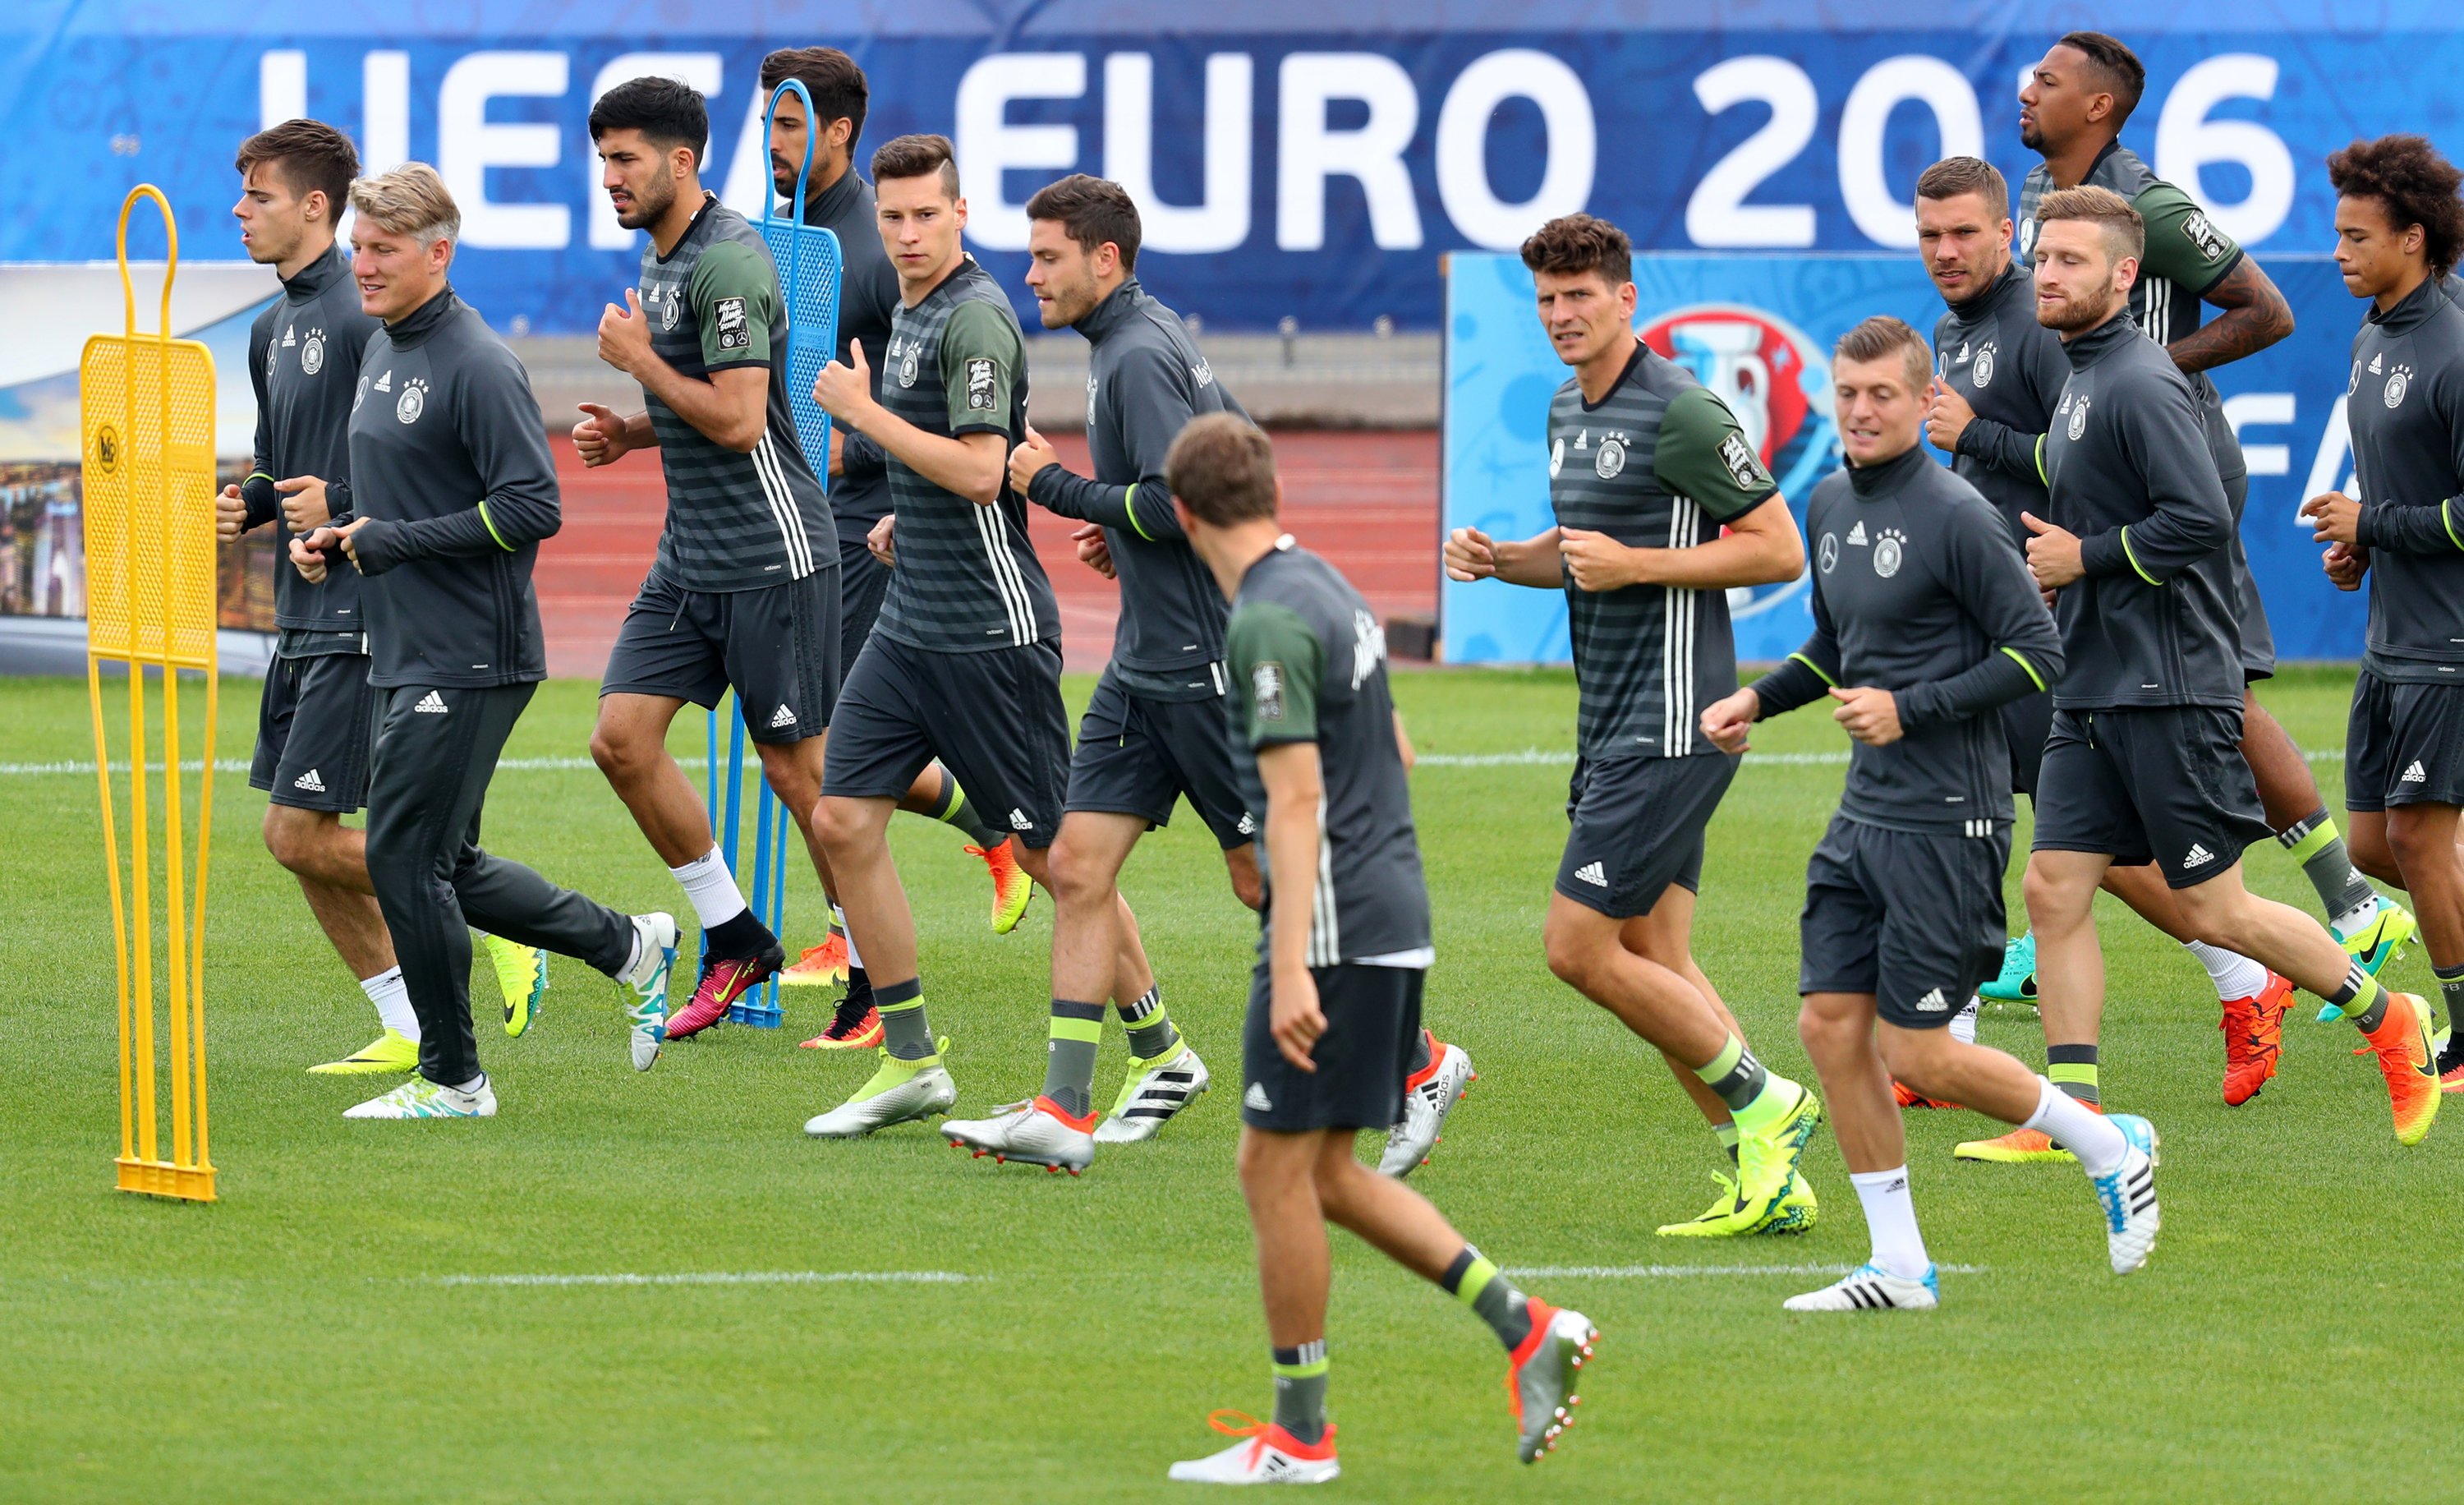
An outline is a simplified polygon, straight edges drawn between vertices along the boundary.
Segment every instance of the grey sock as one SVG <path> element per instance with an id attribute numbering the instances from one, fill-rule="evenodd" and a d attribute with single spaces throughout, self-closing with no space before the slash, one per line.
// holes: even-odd
<path id="1" fill-rule="evenodd" d="M 925 1059 L 936 1053 L 922 1000 L 920 978 L 912 978 L 896 985 L 875 985 L 874 1001 L 883 1020 L 887 1051 L 892 1059 L 908 1061 Z"/>
<path id="2" fill-rule="evenodd" d="M 1415 1075 L 1427 1069 L 1433 1059 L 1431 1040 L 1431 1033 L 1424 1028 L 1418 1032 L 1414 1043 L 1413 1053 L 1407 1066 L 1407 1074 Z"/>
<path id="3" fill-rule="evenodd" d="M 1321 1441 L 1326 1431 L 1325 1398 L 1330 1371 L 1323 1338 L 1292 1348 L 1272 1349 L 1275 1399 L 1273 1422 L 1301 1442 L 1313 1445 Z"/>
<path id="4" fill-rule="evenodd" d="M 2327 810 L 2323 807 L 2277 834 L 2277 841 L 2289 851 L 2300 853 L 2322 830 L 2327 838 L 2299 859 L 2331 920 L 2360 907 L 2373 904 L 2378 896 L 2372 885 L 2352 864 L 2344 842 L 2336 830 Z"/>
<path id="5" fill-rule="evenodd" d="M 2433 1035 L 2442 1025 L 2452 1027 L 2456 1018 L 2459 1004 L 2464 1002 L 2464 965 L 2451 969 L 2434 967 L 2444 1006 L 2444 1020 L 2432 1020 L 2431 1027 Z"/>
<path id="6" fill-rule="evenodd" d="M 1092 1081 L 1098 1051 L 1104 1013 L 1104 1006 L 1055 999 L 1051 1001 L 1046 1076 L 1042 1094 L 1073 1117 L 1083 1118 L 1090 1109 Z"/>
<path id="7" fill-rule="evenodd" d="M 1162 1006 L 1158 982 L 1133 1003 L 1120 1010 L 1127 1032 L 1128 1043 L 1133 1056 L 1141 1060 L 1154 1060 L 1167 1053 L 1179 1044 L 1180 1036 Z"/>
<path id="8" fill-rule="evenodd" d="M 1488 1325 L 1510 1353 L 1524 1342 L 1533 1327 L 1528 1312 L 1528 1298 L 1473 1247 L 1465 1245 L 1440 1278 L 1441 1287 L 1461 1300 L 1465 1299 L 1465 1286 L 1471 1287 L 1466 1304 Z"/>
<path id="9" fill-rule="evenodd" d="M 985 823 L 974 808 L 953 775 L 945 766 L 942 770 L 942 788 L 937 802 L 941 809 L 938 819 L 966 832 L 976 845 L 988 851 L 1005 839 L 1008 832 Z"/>

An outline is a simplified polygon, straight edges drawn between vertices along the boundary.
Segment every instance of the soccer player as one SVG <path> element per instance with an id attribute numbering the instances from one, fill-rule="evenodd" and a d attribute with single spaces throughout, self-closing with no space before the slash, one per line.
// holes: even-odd
<path id="1" fill-rule="evenodd" d="M 1548 420 L 1551 504 L 1559 525 L 1525 542 L 1494 541 L 1476 529 L 1455 529 L 1443 549 L 1449 576 L 1565 591 L 1579 694 L 1578 758 L 1568 801 L 1572 826 L 1543 933 L 1551 969 L 1660 1051 L 1735 1162 L 1737 1174 L 1705 1214 L 1659 1231 L 1683 1237 L 1798 1230 L 1812 1223 L 1816 1204 L 1796 1167 L 1822 1112 L 1814 1093 L 1764 1068 L 1689 950 L 1707 825 L 1738 764 L 1700 732 L 1700 709 L 1737 689 L 1727 589 L 1792 579 L 1803 568 L 1803 545 L 1785 499 L 1721 399 L 1635 336 L 1630 240 L 1613 224 L 1578 213 L 1548 222 L 1521 249 L 1537 285 L 1539 316 L 1560 360 L 1575 371 L 1553 397 Z"/>
<path id="2" fill-rule="evenodd" d="M 2109 188 L 2084 187 L 2049 193 L 2038 203 L 2035 278 L 2039 319 L 2062 335 L 2072 369 L 2043 447 L 2051 519 L 2028 518 L 2030 568 L 2040 587 L 2055 592 L 2066 660 L 2044 760 L 2025 896 L 2039 946 L 2039 1004 L 2049 1042 L 2096 1041 L 2105 989 L 2091 900 L 2109 866 L 2157 864 L 2191 929 L 2209 941 L 2253 958 L 2342 1009 L 2359 1027 L 2386 1082 L 2399 1141 L 2417 1144 L 2431 1129 L 2440 1096 L 2426 1002 L 2386 989 L 2306 914 L 2248 893 L 2239 869 L 2244 846 L 2267 832 L 2248 763 L 2239 756 L 2244 686 L 2229 542 L 2233 517 L 2201 432 L 2201 404 L 2175 362 L 2143 334 L 2125 308 L 2146 233 L 2137 210 Z"/>
<path id="3" fill-rule="evenodd" d="M 899 279 L 880 239 L 873 188 L 854 168 L 853 156 L 868 113 L 869 85 L 861 68 L 840 49 L 818 46 L 774 51 L 763 59 L 759 77 L 764 100 L 791 77 L 806 86 L 817 121 L 808 122 L 803 103 L 792 92 L 780 100 L 771 118 L 768 146 L 774 186 L 780 198 L 793 200 L 809 136 L 811 153 L 800 218 L 834 231 L 842 250 L 835 355 L 844 364 L 857 342 L 875 352 L 885 349 L 899 296 Z M 839 665 L 850 667 L 872 630 L 888 585 L 889 569 L 867 546 L 869 532 L 891 508 L 880 446 L 833 425 L 827 502 L 835 524 L 840 581 Z M 947 770 L 936 763 L 926 769 L 898 808 L 946 822 L 971 836 L 969 852 L 985 862 L 993 881 L 992 924 L 997 934 L 1013 930 L 1029 903 L 1033 886 L 1017 864 L 1007 830 L 981 817 Z M 843 912 L 833 903 L 830 935 L 780 975 L 782 985 L 846 985 L 832 1022 L 804 1046 L 834 1050 L 877 1048 L 884 1035 L 860 951 L 849 951 Z M 872 372 L 876 400 L 882 373 Z"/>
<path id="4" fill-rule="evenodd" d="M 1930 459 L 1921 441 L 1932 371 L 1926 343 L 1900 320 L 1878 315 L 1839 340 L 1831 371 L 1846 470 L 1825 478 L 1810 497 L 1806 533 L 1815 540 L 1814 635 L 1774 672 L 1705 710 L 1702 727 L 1724 749 L 1742 754 L 1752 722 L 1825 698 L 1855 742 L 1841 802 L 1810 863 L 1801 929 L 1800 1035 L 1815 1064 L 1873 1242 L 1870 1261 L 1828 1287 L 1786 1301 L 1795 1311 L 1927 1309 L 1938 1305 L 1939 1284 L 1915 1219 L 1903 1127 L 1890 1082 L 2041 1130 L 2079 1151 L 2103 1212 L 2113 1270 L 2127 1274 L 2145 1263 L 2158 1232 L 2154 1129 L 2132 1115 L 2101 1116 L 2006 1054 L 1952 1036 L 1947 1026 L 1973 988 L 1998 965 L 2005 930 L 2002 887 L 2014 814 L 2001 709 L 2060 677 L 2061 641 L 2004 522 L 1976 490 Z"/>
<path id="5" fill-rule="evenodd" d="M 2179 188 L 2158 178 L 2118 137 L 2145 90 L 2145 68 L 2127 46 L 2103 33 L 2075 32 L 2056 42 L 2021 91 L 2020 141 L 2044 159 L 2022 183 L 2019 218 L 2019 258 L 2032 262 L 2039 225 L 2038 204 L 2048 192 L 2083 184 L 2111 189 L 2134 205 L 2147 230 L 2146 262 L 2132 288 L 2129 313 L 2144 334 L 2163 346 L 2188 377 L 2200 406 L 2201 431 L 2215 459 L 2234 523 L 2227 543 L 2245 682 L 2243 755 L 2252 766 L 2265 816 L 2278 843 L 2300 863 L 2342 943 L 2374 975 L 2400 952 L 2417 929 L 2410 914 L 2378 895 L 2351 862 L 2301 753 L 2247 687 L 2274 675 L 2274 642 L 2237 530 L 2248 483 L 2246 463 L 2208 371 L 2275 343 L 2293 330 L 2293 313 L 2265 272 Z M 2006 958 L 2005 977 L 1987 996 L 2016 996 L 2031 951 Z M 2200 323 L 2202 301 L 2222 310 L 2214 321 Z"/>
<path id="6" fill-rule="evenodd" d="M 885 451 L 893 512 L 875 525 L 870 544 L 892 567 L 876 628 L 847 676 L 816 819 L 854 939 L 865 954 L 885 1035 L 880 1070 L 848 1101 L 804 1125 L 814 1137 L 849 1138 L 949 1109 L 957 1094 L 926 1018 L 912 914 L 886 843 L 887 821 L 926 766 L 937 758 L 986 809 L 1005 811 L 1025 872 L 1048 886 L 1045 854 L 1060 823 L 1070 744 L 1060 693 L 1057 604 L 1027 533 L 1025 502 L 1007 482 L 1007 455 L 1026 436 L 1023 337 L 1004 292 L 960 247 L 966 212 L 950 142 L 915 134 L 888 142 L 872 157 L 880 235 L 902 283 L 876 400 L 868 353 L 859 343 L 822 370 L 813 394 L 825 411 Z M 1103 995 L 1133 1002 L 1150 983 L 1122 993 L 1123 973 Z"/>
<path id="7" fill-rule="evenodd" d="M 1171 1479 L 1211 1483 L 1323 1482 L 1338 1475 L 1334 1428 L 1326 1421 L 1326 1316 L 1331 1279 L 1327 1225 L 1343 1227 L 1473 1309 L 1508 1351 L 1507 1384 L 1523 1462 L 1536 1462 L 1572 1422 L 1576 1374 L 1598 1336 L 1584 1316 L 1522 1295 L 1420 1195 L 1354 1160 L 1354 1134 L 1393 1123 L 1398 1111 L 1433 951 L 1428 904 L 1388 680 L 1383 632 L 1362 598 L 1333 567 L 1281 532 L 1271 443 L 1239 414 L 1215 412 L 1191 421 L 1171 447 L 1164 470 L 1180 529 L 1232 605 L 1227 637 L 1240 769 L 1251 810 L 1262 812 L 1267 895 L 1244 1031 L 1240 1178 L 1255 1232 L 1275 1380 L 1272 1420 L 1215 1428 L 1243 1440 L 1216 1455 L 1173 1465 Z"/>
<path id="8" fill-rule="evenodd" d="M 2463 176 L 2421 136 L 2396 135 L 2352 144 L 2327 159 L 2337 194 L 2337 261 L 2348 291 L 2372 302 L 2354 343 L 2345 409 L 2362 499 L 2329 492 L 2305 502 L 2333 582 L 2347 590 L 2369 579 L 2368 647 L 2354 692 L 2346 743 L 2346 796 L 2353 850 L 2367 870 L 2410 894 L 2452 1025 L 2464 999 L 2464 868 L 2455 844 L 2464 786 L 2464 314 L 2441 288 L 2464 248 Z M 2438 1061 L 2446 1091 L 2464 1091 L 2464 1052 L 2452 1031 Z"/>
<path id="9" fill-rule="evenodd" d="M 2046 493 L 2036 455 L 2070 369 L 2058 336 L 2036 321 L 2034 283 L 2025 265 L 2013 258 L 2007 184 L 1998 170 L 1978 158 L 1961 157 L 1938 162 L 1920 176 L 1916 198 L 1920 249 L 1928 275 L 1948 304 L 1935 330 L 1937 377 L 1926 424 L 1931 440 L 1952 455 L 1952 468 L 1996 505 L 2016 543 L 2029 539 L 2022 516 L 2046 512 Z M 2206 968 L 2218 994 L 2227 1051 L 2222 1096 L 2233 1106 L 2248 1100 L 2275 1074 L 2292 984 L 2247 958 L 2206 943 L 2186 926 L 2165 883 L 2148 868 L 2108 869 L 2103 886 L 2189 950 Z M 2006 703 L 2000 713 L 2013 755 L 2014 787 L 2034 800 L 2054 706 L 2050 690 Z M 2092 1105 L 2102 1099 L 2093 1043 L 2063 1042 L 2052 1045 L 2048 1067 L 2057 1084 Z M 2037 1131 L 2024 1129 L 1958 1146 L 1958 1158 L 2011 1162 L 2070 1158 Z M 2005 981 L 2022 991 L 1987 986 L 1992 996 L 2022 996 L 2034 987 L 2034 939 L 2023 936 L 2006 954 Z M 1972 1040 L 1974 1012 L 1963 1010 L 1953 1027 Z M 1948 1106 L 1903 1091 L 1903 1105 Z"/>
<path id="10" fill-rule="evenodd" d="M 363 312 L 336 230 L 360 161 L 348 137 L 322 122 L 298 118 L 250 137 L 236 154 L 244 189 L 234 209 L 251 259 L 275 267 L 284 294 L 252 326 L 249 364 L 258 408 L 252 471 L 243 485 L 225 487 L 218 503 L 218 531 L 225 542 L 271 521 L 280 546 L 351 508 L 346 427 L 361 355 L 379 321 Z M 372 706 L 367 638 L 357 574 L 338 571 L 314 584 L 278 557 L 275 565 L 276 650 L 266 677 L 250 784 L 270 795 L 262 831 L 270 853 L 297 876 L 311 911 L 378 1012 L 381 1033 L 346 1057 L 309 1068 L 315 1073 L 367 1074 L 415 1070 L 421 1035 L 367 872 L 364 832 L 340 821 L 365 802 Z M 507 1033 L 524 1033 L 547 986 L 544 954 L 491 936 L 486 942 L 503 986 Z"/>
<path id="11" fill-rule="evenodd" d="M 416 163 L 354 183 L 353 275 L 364 311 L 385 322 L 364 350 L 349 422 L 353 510 L 292 542 L 291 559 L 314 582 L 347 561 L 362 576 L 378 708 L 368 798 L 367 864 L 422 1030 L 419 1073 L 396 1089 L 346 1111 L 354 1118 L 489 1118 L 497 1101 L 477 1056 L 468 1009 L 469 919 L 490 933 L 587 961 L 629 990 L 633 1065 L 646 1070 L 657 1056 L 677 929 L 666 913 L 627 917 L 477 846 L 484 796 L 508 735 L 546 671 L 532 576 L 538 543 L 561 525 L 557 480 L 527 378 L 517 357 L 451 290 L 447 275 L 460 229 L 458 210 L 434 168 Z"/>
<path id="12" fill-rule="evenodd" d="M 666 747 L 669 726 L 687 700 L 710 708 L 731 689 L 770 786 L 794 814 L 826 888 L 827 865 L 808 828 L 839 675 L 838 588 L 829 507 L 798 442 L 786 393 L 786 316 L 776 272 L 758 230 L 700 186 L 709 122 L 701 95 L 672 78 L 642 77 L 617 85 L 593 105 L 588 122 L 620 225 L 649 231 L 638 286 L 600 321 L 600 358 L 642 384 L 648 410 L 626 418 L 590 404 L 572 436 L 585 466 L 605 465 L 637 449 L 657 448 L 670 500 L 655 561 L 625 619 L 603 679 L 591 754 L 693 905 L 704 934 L 701 972 L 692 1002 L 666 1022 L 666 1039 L 684 1039 L 721 1021 L 736 999 L 785 965 L 783 946 L 750 907 L 713 837 L 708 811 Z"/>

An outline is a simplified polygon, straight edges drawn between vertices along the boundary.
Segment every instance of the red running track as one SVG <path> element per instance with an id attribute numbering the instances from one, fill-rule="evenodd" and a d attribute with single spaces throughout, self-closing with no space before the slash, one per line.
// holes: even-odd
<path id="1" fill-rule="evenodd" d="M 1303 543 L 1328 556 L 1355 583 L 1381 618 L 1400 614 L 1435 616 L 1438 574 L 1438 435 L 1433 432 L 1295 432 L 1276 437 L 1287 525 Z M 656 455 L 640 453 L 595 472 L 581 466 L 567 439 L 554 439 L 565 518 L 561 534 L 543 544 L 535 582 L 543 620 L 548 669 L 553 675 L 597 678 L 627 609 L 652 560 L 666 504 Z M 1071 523 L 1030 506 L 1032 535 L 1059 598 L 1067 663 L 1073 670 L 1095 670 L 1108 658 L 1117 606 L 1116 587 L 1078 564 L 1067 541 Z M 1085 446 L 1078 436 L 1055 436 L 1066 464 L 1086 471 Z"/>

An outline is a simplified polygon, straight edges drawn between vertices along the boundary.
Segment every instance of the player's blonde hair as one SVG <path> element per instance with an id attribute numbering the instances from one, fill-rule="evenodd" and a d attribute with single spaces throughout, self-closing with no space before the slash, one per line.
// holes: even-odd
<path id="1" fill-rule="evenodd" d="M 1904 321 L 1886 314 L 1866 318 L 1840 338 L 1835 347 L 1835 361 L 1868 363 L 1898 355 L 1904 367 L 1913 390 L 1923 391 L 1932 376 L 1932 352 L 1923 337 Z"/>
<path id="2" fill-rule="evenodd" d="M 2085 221 L 2096 225 L 2101 232 L 2110 260 L 2141 257 L 2145 252 L 2145 220 L 2129 200 L 2103 187 L 2082 186 L 2052 191 L 2041 199 L 2036 210 L 2039 225 L 2059 221 Z"/>
<path id="3" fill-rule="evenodd" d="M 425 249 L 440 239 L 458 244 L 460 222 L 458 208 L 436 170 L 425 163 L 411 162 L 384 172 L 359 179 L 350 187 L 349 197 L 353 210 L 384 232 L 412 237 Z"/>

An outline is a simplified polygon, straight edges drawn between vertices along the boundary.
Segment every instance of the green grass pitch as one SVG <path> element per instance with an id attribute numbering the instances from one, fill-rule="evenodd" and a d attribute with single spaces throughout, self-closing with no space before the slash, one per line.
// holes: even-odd
<path id="1" fill-rule="evenodd" d="M 373 1015 L 256 835 L 263 797 L 220 775 L 209 947 L 216 1206 L 172 1206 L 115 1194 L 112 963 L 92 774 L 0 775 L 7 900 L 0 925 L 0 1497 L 53 1500 L 1091 1500 L 1172 1498 L 1164 1466 L 1213 1448 L 1206 1410 L 1269 1401 L 1246 1222 L 1234 1180 L 1239 1021 L 1254 934 L 1194 816 L 1145 843 L 1124 878 L 1174 1012 L 1214 1067 L 1218 1089 L 1151 1145 L 1106 1150 L 1083 1182 L 968 1161 L 921 1125 L 852 1143 L 807 1142 L 800 1123 L 853 1088 L 870 1063 L 797 1051 L 825 1006 L 797 999 L 785 1031 L 724 1029 L 631 1073 L 612 986 L 560 959 L 542 1022 L 520 1042 L 497 1031 L 493 982 L 473 987 L 502 1115 L 490 1124 L 344 1123 L 340 1111 L 386 1082 L 301 1074 L 368 1038 Z M 2113 977 L 2104 1089 L 2164 1130 L 2166 1234 L 2146 1272 L 2116 1280 L 2076 1169 L 1954 1165 L 1952 1143 L 1995 1130 L 1962 1113 L 1910 1116 L 1916 1202 L 1945 1275 L 1942 1311 L 1904 1317 L 1791 1317 L 1778 1303 L 1867 1251 L 1854 1195 L 1827 1134 L 1808 1158 L 1823 1218 L 1803 1239 L 1659 1241 L 1653 1226 L 1700 1209 L 1723 1161 L 1655 1055 L 1547 974 L 1538 932 L 1562 836 L 1563 764 L 1425 764 L 1413 778 L 1440 946 L 1428 1015 L 1483 1073 L 1418 1186 L 1507 1268 L 1625 1267 L 1524 1281 L 1604 1329 L 1578 1428 L 1541 1469 L 1515 1463 L 1494 1341 L 1466 1312 L 1339 1234 L 1330 1343 L 1347 1496 L 1364 1499 L 2299 1499 L 2431 1494 L 2454 1376 L 2436 1317 L 2451 1285 L 2460 1119 L 2406 1152 L 2349 1029 L 2289 1024 L 2283 1074 L 2250 1107 L 2224 1108 L 2213 994 L 2194 963 L 2123 914 L 2103 920 Z M 1714 827 L 1696 947 L 1772 1065 L 1812 1079 L 1793 1029 L 1801 873 L 1843 776 L 1837 763 L 1759 761 L 1743 770 Z M 948 829 L 902 818 L 895 841 L 922 930 L 928 991 L 969 1112 L 1031 1093 L 1041 1081 L 1050 909 L 1041 898 L 1013 937 L 989 934 L 982 873 Z M 589 766 L 501 771 L 489 807 L 488 844 L 619 906 L 682 908 L 682 897 Z M 1447 759 L 1572 746 L 1574 693 L 1565 674 L 1400 673 L 1396 689 L 1422 752 Z M 91 758 L 82 685 L 14 681 L 0 724 L 0 764 Z M 476 1285 L 469 1275 L 934 1272 L 966 1276 L 952 1284 Z M 2341 743 L 2349 673 L 2289 674 L 2265 696 L 2305 747 Z M 508 757 L 581 758 L 593 687 L 545 686 Z M 1840 734 L 1813 711 L 1757 729 L 1757 753 L 1838 752 Z M 2299 870 L 2275 849 L 2251 853 L 2253 885 L 2316 912 Z M 224 697 L 220 756 L 247 757 L 256 689 L 234 679 Z M 2032 1013 L 1988 1013 L 1982 1038 L 2041 1061 Z M 791 944 L 817 939 L 818 888 L 801 865 L 790 888 Z M 1108 1101 L 1125 1056 L 1112 1023 L 1097 1094 Z M 700 752 L 700 718 L 686 717 L 677 748 Z M 2394 975 L 2430 985 L 2417 952 Z M 2318 763 L 2331 807 L 2340 765 Z"/>

